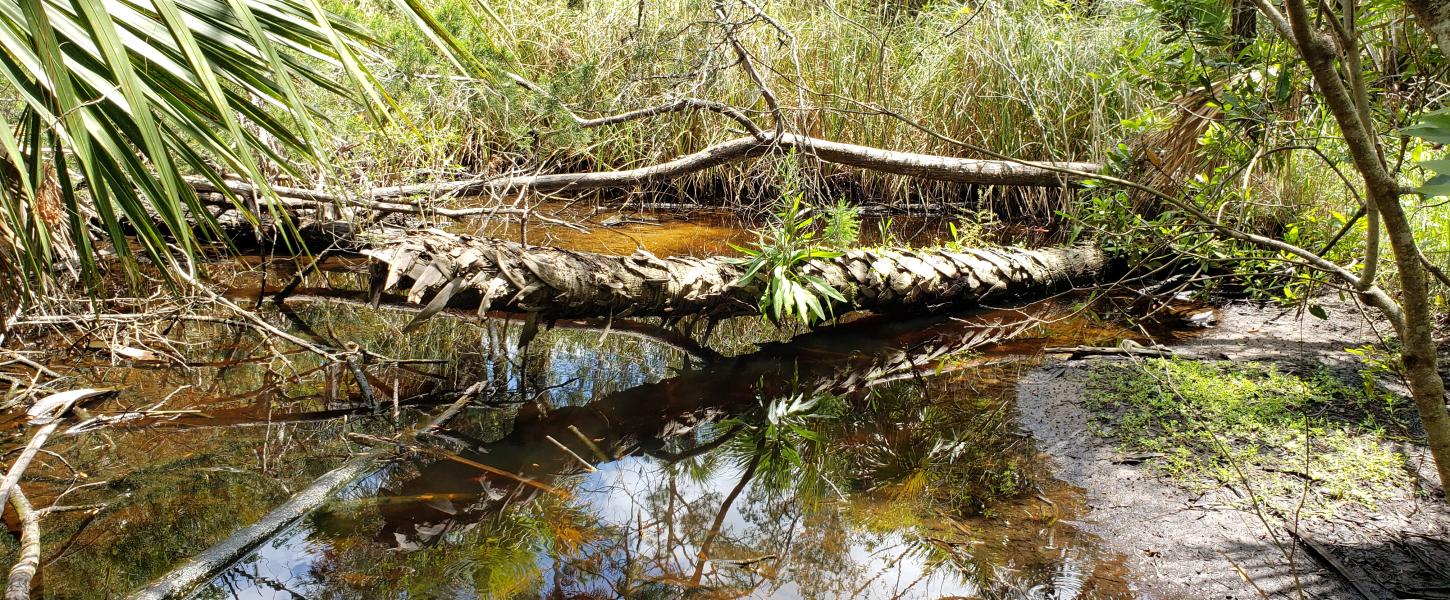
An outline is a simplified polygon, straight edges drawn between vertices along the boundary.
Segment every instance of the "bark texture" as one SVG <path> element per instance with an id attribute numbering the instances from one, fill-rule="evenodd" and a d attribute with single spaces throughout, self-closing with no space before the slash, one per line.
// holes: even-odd
<path id="1" fill-rule="evenodd" d="M 1392 319 L 1403 347 L 1401 354 L 1407 382 L 1419 413 L 1442 486 L 1450 486 L 1450 412 L 1446 408 L 1445 383 L 1438 371 L 1438 358 L 1433 337 L 1433 316 L 1429 301 L 1427 274 L 1420 260 L 1420 252 L 1408 214 L 1400 202 L 1401 188 L 1384 161 L 1366 104 L 1357 101 L 1336 66 L 1337 53 L 1330 35 L 1316 27 L 1315 17 L 1304 0 L 1286 0 L 1283 15 L 1266 0 L 1254 0 L 1282 34 L 1297 46 L 1341 131 L 1354 165 L 1364 180 L 1367 211 L 1379 212 L 1394 255 L 1401 288 L 1401 301 L 1398 305 L 1367 277 L 1360 281 L 1350 276 L 1366 302 L 1378 308 Z M 1450 4 L 1442 0 L 1410 0 L 1411 7 L 1426 28 L 1434 33 L 1443 47 Z"/>
<path id="2" fill-rule="evenodd" d="M 695 314 L 716 317 L 755 313 L 764 286 L 756 280 L 735 285 L 743 272 L 730 258 L 657 257 L 642 250 L 624 257 L 540 247 L 429 230 L 373 245 L 361 252 L 372 259 L 372 295 L 376 299 L 386 292 L 405 293 L 407 302 L 426 305 L 418 321 L 448 307 L 540 313 L 549 318 L 600 316 L 679 316 Z M 1108 267 L 1108 257 L 1100 250 L 1089 246 L 1045 249 L 881 250 L 855 249 L 835 258 L 809 261 L 800 266 L 801 273 L 819 276 L 848 298 L 849 306 L 837 307 L 837 313 L 850 308 L 883 311 L 919 310 L 941 305 L 979 302 L 983 300 L 1040 294 L 1073 284 L 1091 282 Z"/>
<path id="3" fill-rule="evenodd" d="M 1414 15 L 1421 26 L 1427 30 L 1443 52 L 1450 53 L 1450 3 L 1443 0 L 1406 0 L 1406 4 Z"/>

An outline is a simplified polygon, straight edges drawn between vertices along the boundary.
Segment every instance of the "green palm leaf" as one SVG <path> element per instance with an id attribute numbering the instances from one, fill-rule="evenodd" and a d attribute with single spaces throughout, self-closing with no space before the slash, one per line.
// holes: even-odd
<path id="1" fill-rule="evenodd" d="M 33 300 L 55 285 L 56 256 L 74 255 L 82 272 L 94 276 L 100 266 L 93 250 L 101 242 L 109 243 L 130 273 L 136 274 L 126 235 L 166 273 L 172 269 L 191 269 L 191 260 L 216 225 L 184 178 L 193 173 L 217 183 L 229 175 L 251 180 L 269 194 L 260 164 L 269 160 L 294 176 L 304 174 L 299 164 L 325 170 L 316 99 L 307 94 L 337 95 L 354 103 L 383 123 L 389 122 L 390 104 L 365 62 L 376 57 L 372 41 L 360 26 L 326 10 L 319 0 L 0 0 L 0 98 L 18 100 L 18 107 L 0 107 L 0 281 L 19 293 L 8 300 Z M 459 47 L 418 1 L 397 2 L 455 64 L 481 71 L 473 57 L 459 58 Z M 238 197 L 228 200 L 255 221 Z"/>

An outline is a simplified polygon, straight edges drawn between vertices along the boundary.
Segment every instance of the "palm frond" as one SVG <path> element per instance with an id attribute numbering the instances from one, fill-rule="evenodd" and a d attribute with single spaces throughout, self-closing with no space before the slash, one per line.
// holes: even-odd
<path id="1" fill-rule="evenodd" d="M 373 42 L 359 25 L 326 10 L 319 0 L 0 0 L 0 81 L 20 108 L 0 107 L 0 279 L 26 287 L 15 299 L 34 298 L 55 284 L 57 240 L 70 239 L 80 271 L 94 279 L 99 265 L 94 249 L 106 241 L 133 274 L 135 262 L 126 235 L 164 272 L 190 266 L 202 240 L 215 232 L 216 224 L 182 176 L 193 173 L 219 183 L 223 176 L 238 176 L 257 183 L 270 195 L 261 165 L 269 161 L 290 175 L 301 176 L 306 169 L 325 174 L 321 136 L 326 120 L 307 100 L 306 93 L 342 96 L 384 123 L 391 112 L 385 94 L 366 66 L 375 57 Z M 397 2 L 400 9 L 409 11 L 449 57 L 458 47 L 418 1 Z M 41 190 L 46 181 L 55 181 L 60 211 L 48 211 Z M 241 199 L 227 195 L 230 203 L 256 221 Z M 478 65 L 470 57 L 455 64 Z"/>

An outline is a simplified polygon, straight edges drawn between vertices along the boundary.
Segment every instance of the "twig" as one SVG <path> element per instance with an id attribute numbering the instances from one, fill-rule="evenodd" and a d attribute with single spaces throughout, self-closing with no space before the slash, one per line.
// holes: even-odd
<path id="1" fill-rule="evenodd" d="M 99 503 L 94 504 L 76 505 L 54 505 L 40 509 L 37 512 L 42 515 L 61 512 L 101 511 L 109 506 L 109 504 Z"/>
<path id="2" fill-rule="evenodd" d="M 221 305 L 251 323 L 254 327 L 301 347 L 329 360 L 337 360 L 336 352 L 308 341 L 286 332 L 269 323 L 254 313 L 237 305 L 209 288 L 197 280 L 189 273 L 179 269 L 175 274 L 179 279 L 188 284 L 214 302 Z"/>
<path id="3" fill-rule="evenodd" d="M 1219 551 L 1220 556 L 1229 563 L 1245 582 L 1249 584 L 1262 599 L 1266 600 L 1271 600 L 1268 595 L 1238 563 L 1222 551 Z"/>
<path id="4" fill-rule="evenodd" d="M 566 453 L 580 463 L 590 473 L 598 471 L 595 467 L 576 453 L 560 442 L 551 435 L 546 435 L 545 438 L 558 448 Z"/>
<path id="5" fill-rule="evenodd" d="M 646 118 L 688 110 L 703 110 L 718 113 L 739 123 L 753 136 L 763 140 L 764 133 L 758 125 L 737 108 L 724 103 L 688 97 L 678 99 L 662 105 L 591 119 L 581 117 L 537 84 L 515 73 L 509 72 L 504 75 L 520 86 L 540 96 L 553 101 L 581 128 L 592 128 L 613 125 Z"/>
<path id="6" fill-rule="evenodd" d="M 1071 354 L 1070 359 L 1076 359 L 1088 356 L 1132 356 L 1171 357 L 1177 355 L 1173 349 L 1161 346 L 1144 346 L 1137 344 L 1130 345 L 1126 343 L 1120 346 L 1093 346 L 1045 347 L 1042 351 L 1047 354 Z"/>
<path id="7" fill-rule="evenodd" d="M 726 37 L 747 75 L 754 83 L 774 118 L 776 135 L 783 133 L 785 124 L 783 112 L 775 95 L 757 71 L 748 52 L 735 34 L 735 24 L 730 21 L 724 9 L 723 3 L 717 0 L 713 6 L 713 10 L 719 17 Z"/>
<path id="8" fill-rule="evenodd" d="M 1298 527 L 1284 527 L 1283 529 L 1305 546 L 1308 551 L 1323 565 L 1333 571 L 1346 581 L 1366 600 L 1375 600 L 1382 597 L 1366 587 L 1360 579 L 1351 576 L 1346 567 L 1329 553 L 1327 549 L 1311 538 L 1298 531 Z"/>
<path id="9" fill-rule="evenodd" d="M 16 361 L 31 367 L 44 374 L 54 379 L 60 379 L 64 377 L 46 366 L 32 360 L 20 353 L 7 350 L 4 350 L 6 355 L 11 357 Z"/>

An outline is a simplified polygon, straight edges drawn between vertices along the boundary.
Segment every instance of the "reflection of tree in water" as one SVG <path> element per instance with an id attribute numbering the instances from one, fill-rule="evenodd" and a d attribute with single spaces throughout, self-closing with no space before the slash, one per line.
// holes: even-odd
<path id="1" fill-rule="evenodd" d="M 308 574 L 314 587 L 344 598 L 406 595 L 595 597 L 880 596 L 916 597 L 953 593 L 1000 597 L 1054 597 L 1081 587 L 1081 572 L 1100 563 L 1050 517 L 1032 514 L 1028 504 L 994 504 L 1002 498 L 1038 492 L 1041 481 L 1030 444 L 1015 432 L 1005 385 L 972 390 L 972 383 L 1011 379 L 964 352 L 1021 330 L 1015 325 L 974 326 L 952 319 L 902 324 L 874 322 L 811 335 L 660 381 L 617 391 L 584 403 L 523 404 L 503 436 L 456 426 L 440 435 L 439 447 L 405 459 L 375 508 L 336 511 L 316 523 L 329 548 Z M 938 515 L 961 517 L 999 506 L 1019 525 L 1002 528 L 1002 519 L 984 519 L 965 529 Z M 1041 547 L 1042 533 L 1057 531 L 1056 546 Z"/>

